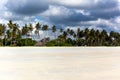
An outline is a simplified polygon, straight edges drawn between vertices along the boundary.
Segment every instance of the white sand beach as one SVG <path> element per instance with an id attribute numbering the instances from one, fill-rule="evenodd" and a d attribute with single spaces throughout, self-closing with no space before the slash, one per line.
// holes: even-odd
<path id="1" fill-rule="evenodd" d="M 120 80 L 120 48 L 118 47 L 99 47 L 101 48 L 95 47 L 91 47 L 69 48 L 64 48 L 66 47 L 60 48 L 50 48 L 28 47 L 27 48 L 25 47 L 16 48 L 12 47 L 13 48 L 7 47 L 3 47 L 5 48 L 0 48 L 0 80 Z"/>

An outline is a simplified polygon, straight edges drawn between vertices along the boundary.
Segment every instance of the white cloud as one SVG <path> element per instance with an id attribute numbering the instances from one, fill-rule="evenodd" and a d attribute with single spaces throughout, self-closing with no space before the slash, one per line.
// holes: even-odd
<path id="1" fill-rule="evenodd" d="M 87 6 L 95 3 L 97 1 L 95 0 L 91 0 L 93 1 L 87 0 L 56 0 L 56 2 L 61 4 L 74 7 L 83 6 L 87 5 Z"/>
<path id="2" fill-rule="evenodd" d="M 115 18 L 115 22 L 118 24 L 120 24 L 120 16 Z"/>
<path id="3" fill-rule="evenodd" d="M 120 0 L 118 0 L 118 7 L 120 11 Z"/>
<path id="4" fill-rule="evenodd" d="M 105 25 L 103 24 L 108 25 L 112 25 L 112 23 L 111 23 L 107 20 L 101 19 L 97 19 L 99 20 L 93 21 L 81 22 L 82 23 L 86 23 L 84 24 L 88 23 L 86 24 L 92 24 L 97 25 L 101 24 Z"/>
<path id="5" fill-rule="evenodd" d="M 7 1 L 8 0 L 1 0 L 0 3 L 0 23 L 6 23 L 8 21 L 2 16 L 4 16 L 4 12 L 6 12 L 6 8 L 5 5 Z"/>
<path id="6" fill-rule="evenodd" d="M 13 17 L 13 13 L 9 12 L 8 13 L 7 11 L 3 13 L 3 16 L 6 18 Z"/>
<path id="7" fill-rule="evenodd" d="M 8 0 L 1 0 L 0 3 L 0 11 L 2 11 L 6 10 L 6 9 L 5 5 Z"/>
<path id="8" fill-rule="evenodd" d="M 30 17 L 26 16 L 25 15 L 24 20 L 28 21 L 29 19 L 30 21 Z"/>
<path id="9" fill-rule="evenodd" d="M 8 21 L 4 19 L 0 19 L 0 23 L 6 24 Z"/>
<path id="10" fill-rule="evenodd" d="M 63 16 L 61 15 L 68 16 L 71 14 L 72 14 L 70 10 L 63 6 L 58 6 L 50 5 L 48 10 L 43 13 L 42 14 L 42 15 L 47 16 L 61 16 L 59 15 Z"/>
<path id="11" fill-rule="evenodd" d="M 95 26 L 92 28 L 96 27 L 100 28 L 100 27 L 104 29 L 112 30 L 120 32 L 120 25 L 119 27 L 120 23 L 120 17 L 118 17 L 108 20 L 103 19 L 99 19 L 95 21 L 90 21 L 82 22 L 79 24 L 86 25 L 90 25 Z"/>
<path id="12" fill-rule="evenodd" d="M 90 14 L 90 12 L 83 10 L 82 10 L 76 9 L 78 10 L 74 10 L 78 13 L 82 13 L 84 15 L 89 16 Z"/>

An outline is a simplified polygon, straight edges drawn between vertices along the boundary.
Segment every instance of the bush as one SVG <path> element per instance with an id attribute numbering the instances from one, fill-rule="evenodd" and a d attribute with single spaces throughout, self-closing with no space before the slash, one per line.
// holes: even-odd
<path id="1" fill-rule="evenodd" d="M 22 39 L 18 40 L 17 46 L 34 46 L 36 43 L 37 42 L 31 39 L 32 38 L 28 38 L 26 39 Z"/>
<path id="2" fill-rule="evenodd" d="M 59 42 L 57 40 L 53 40 L 49 42 L 45 45 L 48 46 L 72 46 L 72 44 L 64 42 L 65 41 Z"/>

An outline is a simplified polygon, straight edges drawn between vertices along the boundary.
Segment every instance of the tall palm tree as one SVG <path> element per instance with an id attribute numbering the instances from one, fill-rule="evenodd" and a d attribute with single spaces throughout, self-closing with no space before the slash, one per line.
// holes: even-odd
<path id="1" fill-rule="evenodd" d="M 12 40 L 16 45 L 17 41 L 17 37 L 19 28 L 18 29 L 19 25 L 18 24 L 14 24 L 13 28 L 12 35 L 13 40 Z"/>
<path id="2" fill-rule="evenodd" d="M 8 40 L 9 39 L 11 38 L 11 34 L 10 30 L 7 30 L 6 32 Z"/>
<path id="3" fill-rule="evenodd" d="M 95 31 L 96 30 L 92 29 L 91 28 L 89 36 L 89 40 L 90 46 L 94 45 L 95 37 Z"/>
<path id="4" fill-rule="evenodd" d="M 63 33 L 63 37 L 66 42 L 66 39 L 68 34 L 65 30 Z"/>
<path id="5" fill-rule="evenodd" d="M 29 35 L 29 28 L 26 23 L 24 27 L 23 25 L 22 31 L 22 35 L 26 37 L 25 44 L 26 46 L 27 44 L 27 39 Z"/>
<path id="6" fill-rule="evenodd" d="M 84 32 L 85 33 L 86 41 L 90 32 L 88 28 L 86 28 Z"/>
<path id="7" fill-rule="evenodd" d="M 11 45 L 12 41 L 11 43 L 12 32 L 9 30 L 6 31 L 7 37 L 7 38 L 10 43 L 9 45 Z"/>
<path id="8" fill-rule="evenodd" d="M 52 31 L 54 34 L 56 40 L 56 33 L 55 35 L 56 30 L 56 26 L 54 25 L 52 28 Z"/>
<path id="9" fill-rule="evenodd" d="M 80 32 L 80 28 L 78 28 L 77 31 L 77 40 L 79 40 L 80 36 L 79 37 Z"/>
<path id="10" fill-rule="evenodd" d="M 22 35 L 26 37 L 26 39 L 29 35 L 28 36 L 29 29 L 27 25 L 28 24 L 25 24 L 22 29 Z"/>
<path id="11" fill-rule="evenodd" d="M 103 46 L 105 42 L 106 43 L 107 40 L 106 39 L 108 36 L 107 32 L 105 31 L 107 30 L 102 30 L 101 34 L 102 38 L 102 42 L 101 42 Z"/>
<path id="12" fill-rule="evenodd" d="M 70 37 L 70 29 L 68 27 L 67 30 L 68 37 Z"/>
<path id="13" fill-rule="evenodd" d="M 63 29 L 61 27 L 59 31 L 60 34 L 57 36 L 60 42 L 61 41 L 62 43 L 63 39 Z"/>
<path id="14" fill-rule="evenodd" d="M 17 39 L 21 39 L 22 33 L 20 29 L 18 29 L 17 35 Z"/>
<path id="15" fill-rule="evenodd" d="M 40 35 L 39 30 L 40 32 L 41 26 L 39 22 L 35 25 L 35 34 L 36 34 L 38 39 L 40 39 Z"/>
<path id="16" fill-rule="evenodd" d="M 13 34 L 11 33 L 13 33 L 13 29 L 14 25 L 11 19 L 8 24 L 9 30 L 11 34 L 10 38 L 11 44 L 9 45 L 12 45 Z"/>
<path id="17" fill-rule="evenodd" d="M 5 34 L 6 26 L 2 24 L 0 24 L 0 34 L 2 42 L 1 41 L 2 45 L 3 47 L 3 38 Z"/>
<path id="18" fill-rule="evenodd" d="M 32 34 L 33 28 L 32 24 L 29 24 L 29 30 L 31 38 L 32 38 Z"/>
<path id="19" fill-rule="evenodd" d="M 77 30 L 77 32 L 76 37 L 77 35 L 76 39 L 76 43 L 78 43 L 80 40 L 80 31 L 81 31 L 79 27 Z M 76 45 L 77 45 L 78 44 L 76 44 Z"/>
<path id="20" fill-rule="evenodd" d="M 90 35 L 89 37 L 90 31 L 88 28 L 85 28 L 84 32 L 85 36 L 85 44 L 88 45 L 89 45 L 89 40 L 88 42 Z"/>
<path id="21" fill-rule="evenodd" d="M 44 33 L 46 33 L 48 29 L 48 25 L 43 25 L 42 30 L 46 32 Z M 48 36 L 47 33 L 46 35 Z M 45 37 L 46 39 L 46 36 Z"/>
<path id="22" fill-rule="evenodd" d="M 74 32 L 71 28 L 70 33 L 71 38 L 74 34 Z"/>
<path id="23" fill-rule="evenodd" d="M 13 40 L 15 40 L 17 35 L 18 27 L 19 27 L 18 24 L 12 22 L 12 20 L 10 20 L 8 24 L 9 29 L 7 33 L 11 34 L 11 36 L 9 36 L 9 38 L 11 42 L 10 46 L 11 45 L 12 45 Z"/>
<path id="24" fill-rule="evenodd" d="M 6 25 L 3 25 L 3 30 L 4 42 L 5 47 L 6 45 L 6 27 L 7 29 Z"/>
<path id="25" fill-rule="evenodd" d="M 115 37 L 115 35 L 114 31 L 111 31 L 110 33 L 110 37 L 111 37 L 113 41 Z"/>
<path id="26" fill-rule="evenodd" d="M 61 27 L 60 29 L 60 34 L 62 34 L 63 33 L 63 29 Z"/>
<path id="27" fill-rule="evenodd" d="M 75 33 L 75 31 L 73 35 L 74 39 L 75 41 L 77 36 Z"/>
<path id="28" fill-rule="evenodd" d="M 97 41 L 96 42 L 96 46 L 99 46 L 100 40 L 100 31 L 98 30 L 94 33 L 96 34 L 95 38 Z"/>

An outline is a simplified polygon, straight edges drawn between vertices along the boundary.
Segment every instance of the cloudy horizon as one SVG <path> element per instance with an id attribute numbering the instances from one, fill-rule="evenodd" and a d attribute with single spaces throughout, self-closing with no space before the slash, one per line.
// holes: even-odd
<path id="1" fill-rule="evenodd" d="M 89 28 L 102 29 L 106 29 L 107 31 L 111 31 L 111 30 L 115 31 L 120 32 L 120 0 L 83 0 L 44 0 L 24 0 L 1 0 L 0 7 L 0 12 L 1 10 L 0 17 L 0 23 L 6 23 L 10 20 L 11 20 L 18 23 L 22 25 L 26 23 L 31 23 L 40 22 L 41 24 L 56 25 L 58 29 L 60 27 L 66 28 L 68 27 L 72 28 L 76 28 L 81 27 L 79 28 L 84 28 L 88 27 Z"/>

